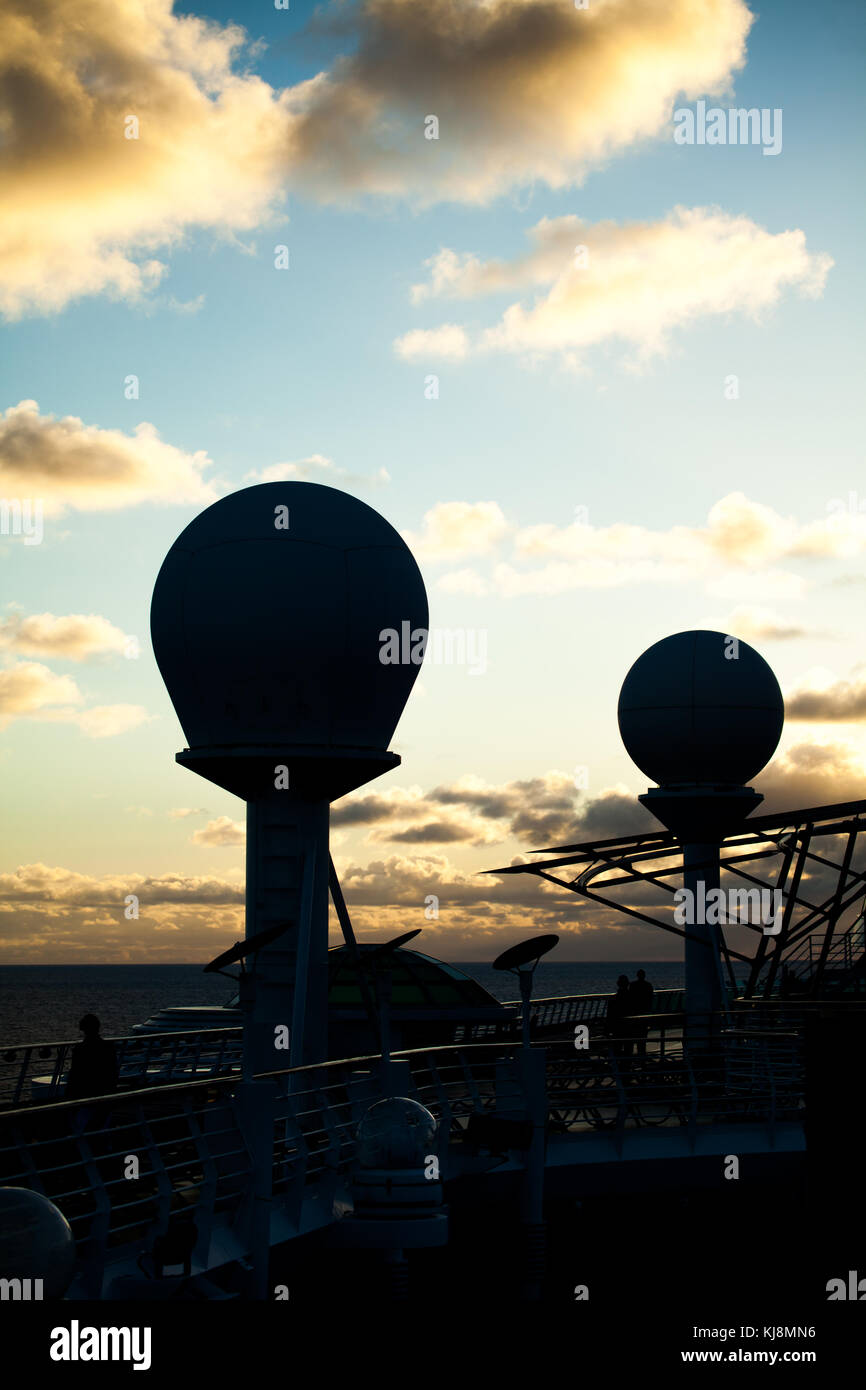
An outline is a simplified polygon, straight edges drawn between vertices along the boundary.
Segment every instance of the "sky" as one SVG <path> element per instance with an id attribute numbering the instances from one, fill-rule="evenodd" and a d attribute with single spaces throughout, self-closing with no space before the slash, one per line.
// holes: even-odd
<path id="1" fill-rule="evenodd" d="M 429 590 L 431 631 L 462 633 L 468 660 L 425 664 L 392 742 L 402 766 L 332 808 L 332 851 L 361 940 L 423 927 L 418 947 L 450 960 L 485 960 L 536 929 L 560 932 L 559 960 L 674 959 L 677 940 L 527 878 L 480 876 L 540 848 L 654 826 L 635 799 L 648 785 L 621 745 L 615 707 L 624 675 L 646 646 L 670 633 L 703 626 L 750 641 L 776 671 L 788 713 L 777 755 L 754 783 L 770 811 L 864 796 L 866 479 L 862 464 L 863 7 L 853 2 L 706 0 L 377 0 L 329 4 L 172 6 L 169 0 L 4 0 L 0 17 L 0 314 L 3 318 L 0 420 L 0 757 L 4 810 L 0 871 L 0 963 L 207 961 L 242 933 L 244 804 L 173 763 L 185 740 L 150 650 L 148 608 L 159 564 L 181 530 L 211 501 L 257 481 L 305 479 L 346 489 L 380 510 L 412 546 Z M 765 113 L 754 141 L 727 140 L 738 108 Z M 726 142 L 679 142 L 701 115 Z M 139 918 L 124 917 L 126 895 L 139 897 Z"/>

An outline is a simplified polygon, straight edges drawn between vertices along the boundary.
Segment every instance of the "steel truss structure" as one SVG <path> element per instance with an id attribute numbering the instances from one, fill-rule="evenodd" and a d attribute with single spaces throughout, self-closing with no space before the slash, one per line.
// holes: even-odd
<path id="1" fill-rule="evenodd" d="M 722 842 L 720 853 L 721 882 L 737 881 L 781 894 L 781 922 L 775 935 L 742 915 L 726 925 L 750 931 L 758 938 L 752 955 L 733 949 L 720 922 L 720 934 L 725 968 L 735 993 L 739 992 L 732 962 L 739 961 L 748 967 L 744 996 L 770 995 L 783 978 L 816 998 L 831 978 L 863 970 L 863 910 L 866 893 L 866 839 L 857 840 L 866 827 L 866 799 L 750 818 Z M 610 890 L 649 886 L 672 898 L 682 880 L 682 851 L 677 836 L 662 830 L 532 852 L 556 857 L 485 871 L 498 876 L 514 874 L 532 875 L 683 938 L 695 935 L 669 917 L 659 917 L 628 904 Z M 806 895 L 813 880 L 820 886 L 817 902 Z M 572 878 L 567 870 L 578 869 Z"/>

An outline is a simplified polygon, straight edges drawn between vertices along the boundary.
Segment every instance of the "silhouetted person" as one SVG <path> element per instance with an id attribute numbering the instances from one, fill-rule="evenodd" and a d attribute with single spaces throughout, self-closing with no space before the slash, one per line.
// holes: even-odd
<path id="1" fill-rule="evenodd" d="M 87 1099 L 112 1093 L 117 1089 L 118 1075 L 117 1053 L 114 1044 L 99 1036 L 100 1022 L 96 1016 L 89 1014 L 80 1019 L 79 1028 L 85 1037 L 73 1048 L 65 1095 L 67 1099 Z"/>
<path id="2" fill-rule="evenodd" d="M 642 1015 L 649 1014 L 652 1010 L 654 991 L 652 984 L 646 979 L 646 974 L 643 969 L 639 969 L 635 980 L 629 984 L 629 995 L 630 1013 L 634 1015 Z M 643 1021 L 636 1021 L 631 1025 L 636 1041 L 636 1048 L 637 1056 L 646 1056 L 646 1040 L 649 1024 Z"/>
<path id="3" fill-rule="evenodd" d="M 621 975 L 617 981 L 617 992 L 608 999 L 606 1018 L 608 1033 L 618 1040 L 614 1045 L 615 1053 L 620 1056 L 630 1056 L 632 1043 L 626 1040 L 629 1032 L 628 1016 L 632 1008 L 629 992 L 629 981 L 627 975 Z"/>

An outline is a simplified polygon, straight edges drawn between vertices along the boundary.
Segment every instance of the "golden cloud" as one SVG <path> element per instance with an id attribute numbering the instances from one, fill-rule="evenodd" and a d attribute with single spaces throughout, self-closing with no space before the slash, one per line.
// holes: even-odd
<path id="1" fill-rule="evenodd" d="M 11 718 L 31 714 L 46 707 L 81 703 L 84 697 L 71 677 L 58 675 L 40 663 L 32 662 L 18 662 L 10 668 L 0 671 L 0 721 L 7 721 Z"/>
<path id="2" fill-rule="evenodd" d="M 0 489 L 9 494 L 40 499 L 46 513 L 57 515 L 69 506 L 79 510 L 112 510 L 145 502 L 208 504 L 218 495 L 201 474 L 211 464 L 204 450 L 190 455 L 160 440 L 153 425 L 141 422 L 130 437 L 117 430 L 85 425 L 79 417 L 40 415 L 37 402 L 26 400 L 0 414 Z"/>
<path id="3" fill-rule="evenodd" d="M 243 30 L 187 15 L 173 15 L 171 0 L 84 0 L 72 7 L 63 0 L 43 0 L 37 7 L 11 0 L 0 15 L 0 130 L 0 168 L 5 186 L 3 232 L 0 241 L 0 309 L 12 318 L 28 311 L 54 312 L 79 295 L 101 292 L 133 300 L 158 283 L 166 268 L 151 253 L 176 243 L 189 225 L 233 231 L 254 227 L 278 197 L 286 134 L 275 92 L 259 78 L 233 71 L 245 39 Z"/>
<path id="4" fill-rule="evenodd" d="M 594 0 L 584 11 L 560 0 L 364 0 L 357 8 L 356 47 L 327 72 L 285 94 L 293 118 L 290 137 L 291 176 L 297 186 L 325 200 L 343 200 L 353 195 L 411 196 L 423 205 L 445 198 L 481 204 L 514 186 L 541 181 L 556 189 L 580 180 L 588 170 L 638 141 L 662 135 L 670 126 L 675 98 L 723 92 L 745 59 L 746 38 L 754 18 L 742 0 Z"/>
<path id="5" fill-rule="evenodd" d="M 172 12 L 172 0 L 42 0 L 38 7 L 9 0 L 0 16 L 0 169 L 6 189 L 0 255 L 0 311 L 13 318 L 28 312 L 54 312 L 81 295 L 100 293 L 135 300 L 161 281 L 167 266 L 155 254 L 177 245 L 191 227 L 235 235 L 269 217 L 289 187 L 326 201 L 344 201 L 366 195 L 407 197 L 422 205 L 442 198 L 484 203 L 512 186 L 542 181 L 555 188 L 579 181 L 590 168 L 640 141 L 672 132 L 673 101 L 723 92 L 742 63 L 752 15 L 743 0 L 596 0 L 584 11 L 558 0 L 362 0 L 352 15 L 316 21 L 345 39 L 346 50 L 328 69 L 281 91 L 244 69 L 246 34 L 237 26 Z"/>
<path id="6" fill-rule="evenodd" d="M 676 208 L 659 222 L 585 224 L 576 215 L 542 220 L 530 230 L 531 251 L 511 262 L 482 260 L 445 249 L 429 260 L 430 282 L 413 287 L 413 301 L 442 296 L 461 298 L 542 287 L 532 303 L 514 302 L 496 324 L 471 338 L 461 325 L 450 324 L 427 330 L 415 329 L 395 341 L 395 351 L 404 358 L 465 357 L 471 353 L 506 351 L 536 358 L 558 353 L 568 366 L 577 367 L 588 350 L 609 341 L 634 348 L 638 364 L 668 349 L 673 331 L 704 317 L 742 313 L 756 319 L 775 304 L 787 287 L 814 298 L 821 294 L 833 260 L 827 255 L 808 252 L 801 229 L 771 234 L 745 216 L 733 216 L 716 208 Z"/>
<path id="7" fill-rule="evenodd" d="M 821 679 L 817 672 L 815 677 L 806 676 L 785 695 L 786 718 L 791 720 L 815 722 L 863 722 L 866 718 L 866 671 L 861 669 L 854 672 L 851 679 Z"/>
<path id="8" fill-rule="evenodd" d="M 512 530 L 498 504 L 494 502 L 450 502 L 437 504 L 424 515 L 421 532 L 404 531 L 403 537 L 415 556 L 421 560 L 453 559 L 465 555 L 487 553 Z"/>
<path id="9" fill-rule="evenodd" d="M 84 697 L 72 677 L 58 675 L 39 662 L 18 662 L 9 668 L 0 671 L 0 729 L 16 718 L 26 718 L 42 722 L 75 724 L 86 736 L 93 738 L 113 737 L 128 731 L 153 718 L 142 706 L 130 704 L 103 705 L 80 709 Z"/>
<path id="10" fill-rule="evenodd" d="M 108 654 L 124 653 L 130 650 L 130 638 L 105 618 L 94 614 L 73 614 L 58 616 L 47 613 L 25 616 L 14 614 L 0 621 L 0 649 L 4 648 L 24 656 L 43 656 L 80 662 Z"/>
<path id="11" fill-rule="evenodd" d="M 209 848 L 235 847 L 245 843 L 246 831 L 243 823 L 234 821 L 228 816 L 221 816 L 208 822 L 206 826 L 195 831 L 191 838 L 191 842 L 197 845 Z"/>
<path id="12" fill-rule="evenodd" d="M 259 470 L 254 470 L 246 475 L 245 481 L 266 483 L 285 481 L 309 481 L 342 488 L 353 487 L 376 487 L 391 481 L 387 469 L 381 467 L 372 475 L 359 475 L 338 466 L 330 459 L 318 453 L 298 461 L 273 464 Z"/>
<path id="13" fill-rule="evenodd" d="M 735 491 L 718 500 L 709 510 L 704 526 L 677 525 L 662 531 L 620 522 L 595 527 L 582 517 L 563 527 L 544 522 L 517 530 L 503 517 L 502 536 L 514 533 L 511 559 L 495 562 L 488 577 L 472 569 L 452 570 L 436 583 L 446 592 L 482 594 L 494 592 L 506 597 L 527 594 L 550 595 L 582 588 L 600 588 L 649 583 L 706 584 L 709 593 L 730 597 L 741 592 L 784 598 L 799 597 L 806 583 L 799 575 L 774 566 L 808 557 L 827 560 L 842 559 L 866 552 L 866 515 L 853 512 L 801 523 Z M 443 515 L 460 515 L 460 503 L 439 503 Z M 477 550 L 491 548 L 483 528 L 479 527 Z M 464 542 L 464 553 L 472 548 L 471 529 Z M 434 550 L 426 558 L 437 559 Z"/>

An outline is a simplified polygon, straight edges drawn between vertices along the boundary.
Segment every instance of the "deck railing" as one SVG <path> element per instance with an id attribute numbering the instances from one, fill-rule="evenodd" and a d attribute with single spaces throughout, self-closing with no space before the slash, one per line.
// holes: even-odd
<path id="1" fill-rule="evenodd" d="M 121 1090 L 143 1085 L 237 1073 L 241 1067 L 242 1029 L 238 1027 L 132 1035 L 111 1039 L 117 1050 Z M 62 1100 L 74 1042 L 68 1041 L 15 1045 L 0 1051 L 0 1107 Z M 556 997 L 532 1001 L 532 1035 L 539 1036 L 578 1023 L 601 1024 L 605 1018 L 609 994 Z M 520 1002 L 508 1002 L 508 1015 L 499 1021 L 457 1025 L 454 1042 L 492 1041 L 520 1035 Z M 660 990 L 655 993 L 653 1008 L 654 1013 L 676 1013 L 682 1009 L 682 990 Z"/>
<path id="2" fill-rule="evenodd" d="M 120 1089 L 130 1089 L 145 1084 L 213 1076 L 240 1071 L 242 1040 L 240 1027 L 134 1035 L 111 1039 L 117 1050 Z M 64 1041 L 13 1046 L 0 1051 L 0 1106 L 15 1106 L 33 1101 L 44 1102 L 62 1099 L 74 1042 Z"/>
<path id="3" fill-rule="evenodd" d="M 79 1293 L 100 1297 L 113 1262 L 153 1274 L 160 1241 L 176 1248 L 186 1233 L 194 1246 L 193 1269 L 206 1270 L 248 1254 L 255 1209 L 262 1200 L 268 1203 L 271 1242 L 280 1242 L 333 1220 L 334 1198 L 347 1194 L 355 1161 L 358 1125 L 368 1106 L 388 1094 L 378 1058 L 367 1057 L 274 1073 L 246 1085 L 232 1075 L 121 1093 L 95 1102 L 64 1102 L 9 1110 L 0 1115 L 0 1184 L 31 1187 L 50 1198 L 70 1221 L 81 1255 Z M 800 1039 L 732 1034 L 696 1051 L 680 1040 L 638 1056 L 634 1039 L 595 1041 L 585 1050 L 563 1041 L 546 1046 L 548 1138 L 572 1138 L 605 1128 L 616 1133 L 643 1126 L 695 1127 L 723 1122 L 758 1122 L 767 1128 L 769 1148 L 775 1123 L 800 1116 L 804 1073 Z M 472 1116 L 531 1110 L 514 1043 L 438 1047 L 394 1054 L 410 1066 L 399 1092 L 424 1104 L 439 1121 L 436 1147 L 444 1177 L 460 1170 L 460 1154 L 473 1142 Z"/>

